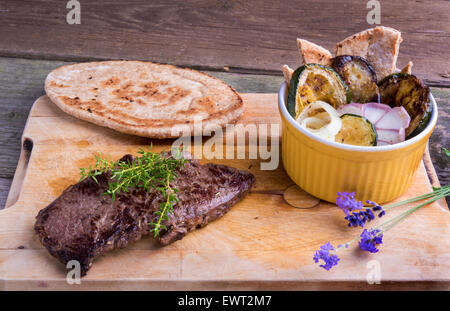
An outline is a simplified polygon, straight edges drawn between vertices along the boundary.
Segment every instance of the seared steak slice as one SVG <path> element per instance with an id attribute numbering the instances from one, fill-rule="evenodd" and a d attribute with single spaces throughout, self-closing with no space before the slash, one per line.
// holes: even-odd
<path id="1" fill-rule="evenodd" d="M 141 188 L 132 188 L 130 192 L 118 194 L 113 203 L 109 195 L 102 195 L 107 189 L 109 174 L 105 173 L 97 177 L 98 183 L 89 178 L 69 187 L 53 202 L 39 212 L 36 219 L 35 230 L 38 234 L 42 243 L 52 255 L 65 264 L 72 259 L 80 261 L 82 276 L 90 268 L 95 257 L 115 248 L 122 248 L 148 234 L 151 227 L 147 224 L 158 220 L 155 214 L 164 198 L 158 191 L 152 190 L 148 192 Z M 162 245 L 167 245 L 184 237 L 188 232 L 204 226 L 223 215 L 247 194 L 256 180 L 251 173 L 226 166 L 213 164 L 200 165 L 197 160 L 192 159 L 187 162 L 184 167 L 177 172 L 178 177 L 171 185 L 178 190 L 177 194 L 179 201 L 174 207 L 174 212 L 169 221 L 162 223 L 168 228 L 157 237 Z M 122 158 L 123 161 L 134 161 L 132 155 L 127 155 Z"/>

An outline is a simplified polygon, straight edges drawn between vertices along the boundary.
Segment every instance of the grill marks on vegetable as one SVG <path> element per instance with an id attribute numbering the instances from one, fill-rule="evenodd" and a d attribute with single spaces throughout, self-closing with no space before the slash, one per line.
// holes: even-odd
<path id="1" fill-rule="evenodd" d="M 287 107 L 290 114 L 295 118 L 297 118 L 305 107 L 313 102 L 320 101 L 324 101 L 331 104 L 335 109 L 342 105 L 348 103 L 350 99 L 347 86 L 343 82 L 337 73 L 332 69 L 323 65 L 313 64 L 308 64 L 298 68 L 293 74 L 287 100 Z"/>
<path id="2" fill-rule="evenodd" d="M 332 59 L 332 67 L 339 74 L 350 89 L 351 99 L 353 102 L 364 103 L 378 100 L 379 92 L 377 84 L 377 77 L 374 69 L 364 58 L 356 56 L 342 55 L 343 56 L 338 56 Z"/>
<path id="3" fill-rule="evenodd" d="M 342 122 L 342 128 L 336 136 L 335 141 L 338 142 L 352 145 L 363 146 L 377 146 L 377 134 L 374 125 L 368 120 L 364 117 L 358 115 L 350 114 L 345 114 L 341 116 Z"/>
<path id="4" fill-rule="evenodd" d="M 431 110 L 432 108 L 429 99 L 430 92 L 429 87 L 416 77 L 405 73 L 398 73 L 389 76 L 382 80 L 379 84 L 381 95 L 381 101 L 386 104 L 392 107 L 403 106 L 408 113 L 411 119 L 410 125 L 406 130 L 406 134 L 407 138 L 411 138 L 421 132 L 426 126 L 431 115 Z"/>
<path id="5" fill-rule="evenodd" d="M 403 125 L 401 123 L 387 129 L 387 133 L 380 133 L 381 138 L 389 139 L 388 143 L 380 138 L 380 144 L 394 144 L 410 138 L 421 132 L 428 123 L 432 110 L 429 98 L 430 93 L 429 89 L 423 82 L 413 75 L 405 73 L 398 73 L 388 76 L 378 83 L 375 71 L 371 65 L 362 57 L 345 55 L 332 58 L 331 63 L 333 69 L 323 65 L 309 64 L 299 67 L 292 75 L 287 101 L 287 107 L 290 114 L 300 123 L 299 118 L 303 110 L 312 103 L 322 101 L 328 103 L 335 109 L 349 106 L 350 100 L 364 104 L 363 106 L 381 102 L 393 108 L 398 107 L 403 107 L 411 121 L 397 133 L 392 132 Z M 362 115 L 357 113 L 362 118 L 348 117 L 343 118 L 343 129 L 335 141 L 342 143 L 365 146 L 375 146 L 377 142 L 377 127 Z M 308 129 L 317 130 L 316 126 L 321 124 L 307 123 L 314 125 Z M 384 136 L 390 134 L 389 138 Z"/>

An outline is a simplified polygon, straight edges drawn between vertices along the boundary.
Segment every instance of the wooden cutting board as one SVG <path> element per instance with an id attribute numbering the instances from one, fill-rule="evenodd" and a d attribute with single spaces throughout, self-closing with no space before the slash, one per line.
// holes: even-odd
<path id="1" fill-rule="evenodd" d="M 149 236 L 125 249 L 113 251 L 98 259 L 79 285 L 69 285 L 66 281 L 67 269 L 43 248 L 33 230 L 34 221 L 38 211 L 48 205 L 68 186 L 79 180 L 79 168 L 94 164 L 93 155 L 98 151 L 110 155 L 115 159 L 153 143 L 153 151 L 168 150 L 172 140 L 160 141 L 126 135 L 76 119 L 64 113 L 43 96 L 34 103 L 23 134 L 23 149 L 5 210 L 0 210 L 0 289 L 120 289 L 187 290 L 238 289 L 404 289 L 450 288 L 450 214 L 445 202 L 441 200 L 418 211 L 386 233 L 381 251 L 375 255 L 359 251 L 355 245 L 340 253 L 341 261 L 332 271 L 326 271 L 314 264 L 312 258 L 315 250 L 329 240 L 335 245 L 344 243 L 359 235 L 361 230 L 348 228 L 341 212 L 332 204 L 321 202 L 315 207 L 304 209 L 295 208 L 286 203 L 282 194 L 293 184 L 281 166 L 272 171 L 260 171 L 260 160 L 211 160 L 253 172 L 258 181 L 250 194 L 222 218 L 166 247 L 161 247 Z M 280 123 L 276 94 L 243 94 L 247 109 L 241 123 Z M 413 184 L 400 199 L 404 199 L 431 191 L 429 176 L 436 178 L 432 172 L 428 175 L 422 162 Z M 375 264 L 381 270 L 381 285 L 369 285 L 366 281 Z M 385 219 L 398 215 L 408 207 L 399 207 L 388 213 Z M 290 189 L 288 196 L 294 195 Z"/>

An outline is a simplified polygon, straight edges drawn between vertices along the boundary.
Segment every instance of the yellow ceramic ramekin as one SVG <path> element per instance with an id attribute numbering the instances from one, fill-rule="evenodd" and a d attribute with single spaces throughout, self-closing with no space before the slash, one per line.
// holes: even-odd
<path id="1" fill-rule="evenodd" d="M 427 142 L 436 125 L 437 117 L 437 105 L 432 95 L 430 95 L 433 111 L 427 127 L 418 135 L 406 141 L 394 145 L 371 147 L 347 145 L 328 141 L 314 135 L 301 127 L 288 112 L 286 106 L 287 86 L 284 82 L 280 88 L 278 97 L 280 114 L 282 121 L 282 159 L 285 170 L 292 180 L 305 191 L 317 197 L 330 202 L 335 202 L 338 191 L 356 192 L 356 198 L 364 202 L 370 200 L 381 204 L 392 200 L 400 196 L 411 184 L 424 153 Z"/>

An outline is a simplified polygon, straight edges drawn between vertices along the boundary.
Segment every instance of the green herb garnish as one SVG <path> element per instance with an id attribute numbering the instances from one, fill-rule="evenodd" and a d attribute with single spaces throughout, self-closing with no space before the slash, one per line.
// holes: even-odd
<path id="1" fill-rule="evenodd" d="M 96 162 L 95 167 L 83 168 L 80 169 L 81 175 L 81 181 L 85 178 L 91 178 L 98 183 L 96 176 L 108 172 L 110 173 L 108 185 L 108 190 L 102 195 L 111 195 L 112 201 L 114 201 L 118 193 L 125 192 L 129 192 L 130 188 L 143 188 L 149 192 L 151 188 L 160 191 L 164 200 L 160 205 L 160 209 L 155 213 L 158 217 L 158 221 L 149 223 L 152 227 L 151 232 L 153 232 L 155 237 L 159 235 L 160 231 L 168 229 L 161 222 L 167 221 L 172 213 L 174 204 L 178 202 L 178 198 L 176 195 L 177 189 L 173 187 L 169 184 L 177 178 L 176 170 L 184 166 L 187 160 L 182 157 L 179 149 L 172 149 L 172 156 L 168 157 L 164 151 L 162 154 L 145 151 L 141 148 L 137 153 L 141 156 L 137 156 L 133 162 L 123 161 L 112 161 L 110 158 L 102 157 L 100 153 L 95 156 Z"/>

